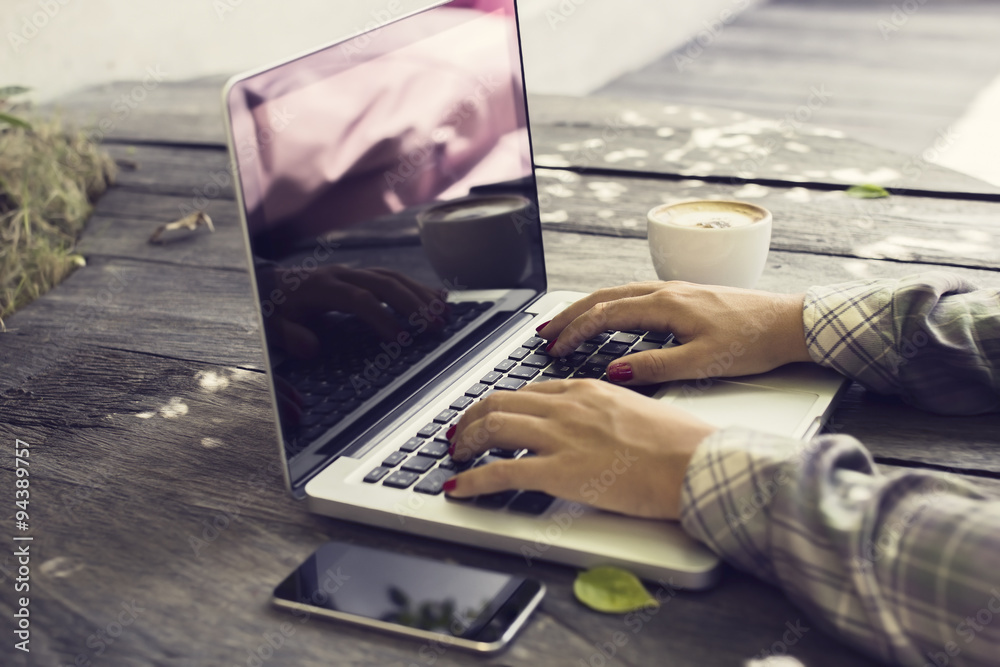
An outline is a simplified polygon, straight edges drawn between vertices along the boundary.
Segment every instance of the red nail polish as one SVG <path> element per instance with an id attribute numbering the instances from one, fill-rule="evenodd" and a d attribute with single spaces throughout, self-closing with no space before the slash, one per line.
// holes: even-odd
<path id="1" fill-rule="evenodd" d="M 542 331 L 540 330 L 544 328 L 552 321 L 550 320 L 543 323 L 537 327 L 535 331 L 537 332 Z"/>
<path id="2" fill-rule="evenodd" d="M 449 446 L 448 452 L 449 456 L 453 456 L 455 452 L 455 443 L 451 443 Z"/>
<path id="3" fill-rule="evenodd" d="M 630 365 L 625 363 L 618 363 L 616 364 L 612 364 L 608 369 L 608 377 L 615 382 L 622 382 L 630 380 L 633 378 L 633 371 Z"/>
<path id="4" fill-rule="evenodd" d="M 457 427 L 456 425 L 452 425 L 446 432 L 445 436 L 449 441 L 454 435 Z"/>
<path id="5" fill-rule="evenodd" d="M 442 488 L 444 492 L 449 492 L 454 490 L 457 484 L 456 478 L 452 478 L 447 480 L 442 484 Z"/>
<path id="6" fill-rule="evenodd" d="M 551 352 L 551 351 L 553 347 L 556 343 L 558 339 L 552 341 L 546 346 L 545 350 L 547 353 Z"/>

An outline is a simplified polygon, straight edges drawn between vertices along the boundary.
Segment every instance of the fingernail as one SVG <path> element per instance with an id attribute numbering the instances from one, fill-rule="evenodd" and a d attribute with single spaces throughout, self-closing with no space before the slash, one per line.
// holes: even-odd
<path id="1" fill-rule="evenodd" d="M 540 331 L 548 325 L 551 321 L 552 320 L 549 320 L 536 327 L 535 331 L 538 332 Z"/>
<path id="2" fill-rule="evenodd" d="M 608 369 L 608 377 L 615 382 L 622 382 L 630 380 L 633 378 L 633 371 L 630 365 L 626 363 L 614 363 Z"/>
<path id="3" fill-rule="evenodd" d="M 452 478 L 445 481 L 442 486 L 443 491 L 447 493 L 454 490 L 457 484 L 456 478 Z"/>
<path id="4" fill-rule="evenodd" d="M 556 343 L 558 339 L 552 341 L 546 346 L 545 350 L 547 353 L 551 352 L 551 351 L 553 347 Z"/>
<path id="5" fill-rule="evenodd" d="M 454 435 L 456 431 L 457 425 L 453 425 L 447 430 L 445 435 L 446 439 L 451 440 Z"/>

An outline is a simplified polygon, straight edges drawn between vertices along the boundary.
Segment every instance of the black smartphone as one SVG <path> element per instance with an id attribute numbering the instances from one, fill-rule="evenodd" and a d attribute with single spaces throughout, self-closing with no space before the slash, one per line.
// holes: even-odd
<path id="1" fill-rule="evenodd" d="M 327 542 L 274 589 L 273 603 L 306 619 L 312 614 L 345 621 L 368 627 L 483 653 L 498 652 L 509 643 L 544 596 L 545 588 L 540 582 L 508 574 L 339 542 Z"/>

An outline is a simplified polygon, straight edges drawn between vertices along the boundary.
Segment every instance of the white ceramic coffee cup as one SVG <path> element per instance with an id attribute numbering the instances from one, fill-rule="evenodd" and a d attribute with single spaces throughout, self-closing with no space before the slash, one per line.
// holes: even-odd
<path id="1" fill-rule="evenodd" d="M 426 256 L 439 277 L 452 289 L 487 289 L 516 287 L 524 277 L 530 258 L 530 242 L 526 215 L 531 203 L 527 198 L 517 195 L 498 194 L 494 195 L 474 195 L 436 204 L 420 212 L 417 217 L 421 239 Z"/>
<path id="2" fill-rule="evenodd" d="M 696 200 L 660 205 L 650 210 L 647 215 L 648 241 L 655 270 L 660 280 L 678 280 L 706 284 L 748 288 L 754 287 L 762 274 L 768 254 L 772 227 L 772 214 L 767 210 L 754 204 L 736 201 Z"/>

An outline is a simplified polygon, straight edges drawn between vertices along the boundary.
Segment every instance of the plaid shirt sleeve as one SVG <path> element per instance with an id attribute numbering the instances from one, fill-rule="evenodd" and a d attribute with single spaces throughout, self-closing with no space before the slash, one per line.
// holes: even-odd
<path id="1" fill-rule="evenodd" d="M 732 564 L 781 587 L 819 625 L 881 660 L 902 665 L 995 665 L 1000 651 L 1000 503 L 959 479 L 921 470 L 883 476 L 859 441 L 845 435 L 822 435 L 807 443 L 737 428 L 719 430 L 700 445 L 688 468 L 682 495 L 682 526 Z M 806 300 L 806 333 L 813 358 L 881 391 L 896 393 L 916 404 L 949 413 L 978 413 L 997 407 L 997 365 L 1000 361 L 997 292 L 977 291 L 959 279 L 938 273 L 892 281 L 866 281 L 810 290 Z M 959 397 L 942 396 L 954 388 Z"/>
<path id="2" fill-rule="evenodd" d="M 826 287 L 814 287 L 807 293 L 803 312 L 808 350 L 816 363 L 833 368 L 873 390 L 896 395 L 921 408 L 947 414 L 976 414 L 1000 409 L 1000 289 L 980 290 L 958 276 L 942 272 L 931 272 L 895 279 L 850 282 Z"/>

